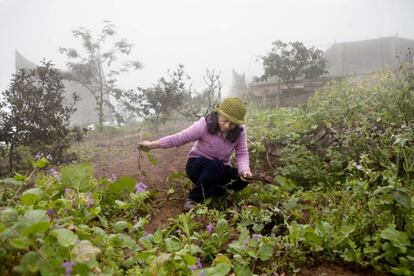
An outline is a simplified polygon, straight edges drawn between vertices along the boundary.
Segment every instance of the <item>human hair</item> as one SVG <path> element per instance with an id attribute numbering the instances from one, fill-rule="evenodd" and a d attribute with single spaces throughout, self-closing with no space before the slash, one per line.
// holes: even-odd
<path id="1" fill-rule="evenodd" d="M 213 134 L 215 134 L 219 132 L 220 128 L 219 129 L 218 117 L 218 113 L 213 111 L 207 115 L 205 119 L 207 124 L 207 129 L 208 133 Z M 233 129 L 229 131 L 225 139 L 232 143 L 236 142 L 241 133 L 242 129 L 243 128 L 238 125 L 236 125 Z"/>

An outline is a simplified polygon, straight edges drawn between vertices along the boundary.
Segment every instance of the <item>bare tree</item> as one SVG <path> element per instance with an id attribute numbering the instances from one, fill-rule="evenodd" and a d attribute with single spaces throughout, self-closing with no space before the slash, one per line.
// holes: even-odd
<path id="1" fill-rule="evenodd" d="M 188 118 L 197 119 L 207 115 L 209 113 L 214 109 L 215 105 L 219 103 L 221 99 L 222 89 L 222 83 L 220 79 L 220 73 L 218 73 L 214 70 L 207 69 L 205 75 L 203 78 L 206 88 L 200 93 L 192 90 L 192 85 L 190 84 L 186 90 L 184 94 L 184 103 L 182 107 L 177 110 L 180 114 Z"/>

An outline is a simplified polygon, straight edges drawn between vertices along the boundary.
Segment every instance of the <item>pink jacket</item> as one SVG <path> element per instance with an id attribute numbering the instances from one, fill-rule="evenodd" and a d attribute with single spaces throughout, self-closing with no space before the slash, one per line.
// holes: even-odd
<path id="1" fill-rule="evenodd" d="M 249 157 L 247 143 L 246 127 L 242 125 L 242 131 L 236 142 L 232 143 L 224 139 L 219 132 L 213 135 L 208 133 L 206 121 L 204 117 L 195 122 L 189 127 L 178 133 L 160 138 L 160 144 L 161 148 L 165 148 L 178 147 L 195 140 L 196 142 L 188 154 L 188 158 L 203 157 L 210 159 L 222 160 L 227 165 L 231 166 L 230 158 L 234 150 L 236 154 L 237 166 L 240 175 L 243 171 L 250 171 L 249 164 Z"/>

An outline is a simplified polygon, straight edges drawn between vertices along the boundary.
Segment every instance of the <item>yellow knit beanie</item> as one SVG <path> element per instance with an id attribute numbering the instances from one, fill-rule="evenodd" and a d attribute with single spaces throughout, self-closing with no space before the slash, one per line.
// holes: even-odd
<path id="1" fill-rule="evenodd" d="M 237 97 L 230 97 L 223 99 L 221 103 L 215 107 L 214 111 L 218 113 L 228 120 L 235 124 L 240 125 L 244 124 L 245 123 L 244 119 L 246 111 L 246 104 L 241 98 Z"/>

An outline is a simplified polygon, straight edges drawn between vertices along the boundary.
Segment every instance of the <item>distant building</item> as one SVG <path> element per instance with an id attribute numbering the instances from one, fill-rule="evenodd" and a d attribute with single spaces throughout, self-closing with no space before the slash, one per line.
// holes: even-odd
<path id="1" fill-rule="evenodd" d="M 289 89 L 286 84 L 278 81 L 251 83 L 245 93 L 240 95 L 248 100 L 264 106 L 280 107 L 295 106 L 305 103 L 309 97 L 313 95 L 316 89 L 322 87 L 325 83 L 334 78 L 330 77 L 326 77 L 316 80 L 303 80 L 295 82 L 294 87 Z"/>
<path id="2" fill-rule="evenodd" d="M 326 71 L 328 71 L 328 75 L 317 80 L 298 80 L 292 89 L 288 89 L 286 85 L 274 78 L 266 82 L 251 82 L 245 90 L 234 89 L 234 93 L 247 99 L 263 105 L 272 106 L 293 106 L 305 103 L 309 97 L 311 97 L 316 89 L 322 86 L 328 81 L 332 79 L 339 79 L 348 76 L 368 74 L 378 72 L 389 69 L 395 69 L 406 58 L 409 48 L 414 49 L 414 40 L 394 36 L 374 39 L 340 43 L 336 43 L 329 47 L 324 53 L 327 63 Z"/>
<path id="3" fill-rule="evenodd" d="M 414 49 L 414 40 L 394 36 L 392 37 L 385 37 L 373 39 L 334 44 L 325 51 L 324 55 L 328 62 L 327 65 L 327 70 L 330 76 L 342 76 L 357 75 L 369 73 L 380 72 L 387 69 L 394 69 L 403 61 L 408 53 L 409 48 Z"/>
<path id="4" fill-rule="evenodd" d="M 233 68 L 233 92 L 237 94 L 243 93 L 246 91 L 247 87 L 247 85 L 245 73 L 241 74 L 238 74 Z"/>
<path id="5" fill-rule="evenodd" d="M 88 90 L 78 82 L 74 81 L 62 80 L 65 87 L 65 91 L 64 96 L 66 100 L 70 101 L 74 92 L 81 98 L 76 107 L 77 110 L 72 114 L 71 119 L 71 125 L 84 126 L 98 122 L 98 118 L 96 110 L 96 103 L 94 98 Z M 15 66 L 16 72 L 20 69 L 33 69 L 39 66 L 32 62 L 27 59 L 21 54 L 16 50 L 15 53 Z"/>

